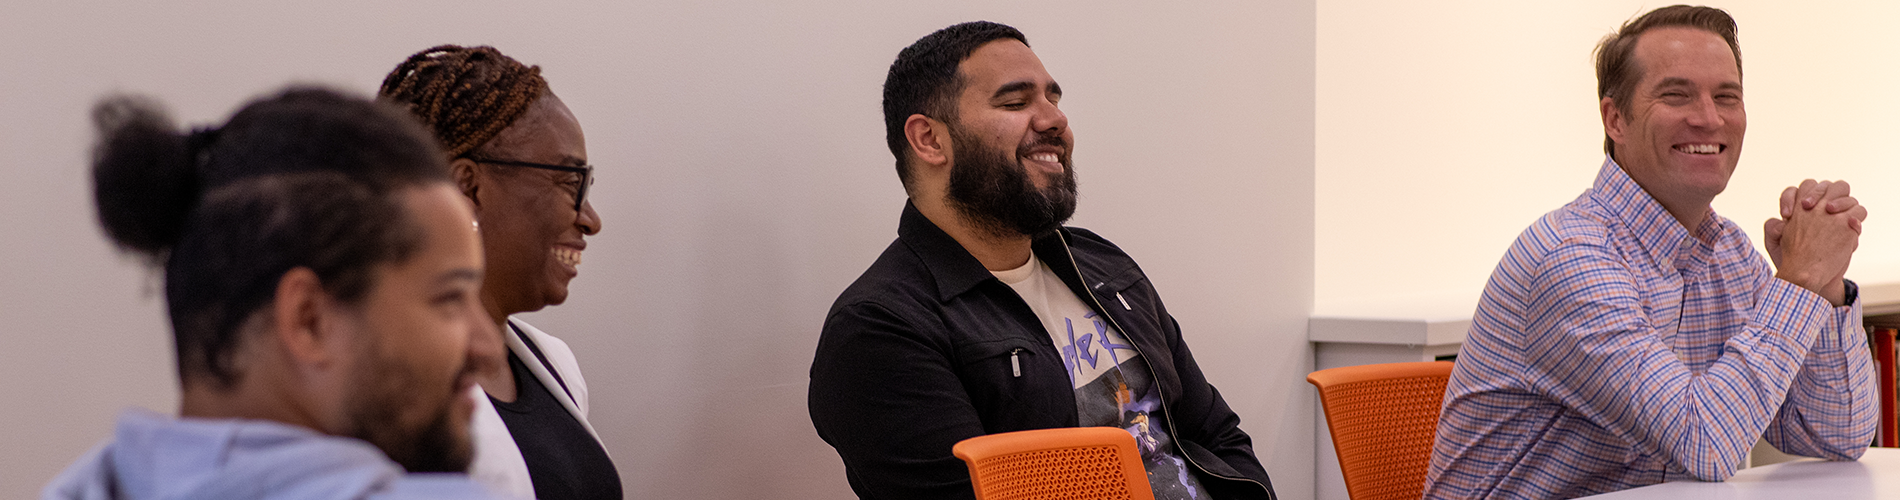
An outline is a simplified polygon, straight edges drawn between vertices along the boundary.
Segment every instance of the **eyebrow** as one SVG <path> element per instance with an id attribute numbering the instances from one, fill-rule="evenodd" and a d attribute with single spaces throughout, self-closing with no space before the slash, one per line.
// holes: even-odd
<path id="1" fill-rule="evenodd" d="M 1669 77 L 1659 82 L 1656 86 L 1657 88 L 1677 86 L 1696 86 L 1694 82 L 1686 78 L 1674 77 Z M 1731 89 L 1738 90 L 1742 89 L 1742 85 L 1738 82 L 1730 81 L 1725 81 L 1715 87 L 1719 89 Z"/>
<path id="2" fill-rule="evenodd" d="M 481 272 L 472 268 L 456 268 L 442 273 L 437 276 L 436 282 L 439 284 L 447 284 L 458 281 L 470 281 L 481 282 Z"/>
<path id="3" fill-rule="evenodd" d="M 992 98 L 999 98 L 1009 94 L 1031 90 L 1034 88 L 1035 84 L 1028 81 L 1015 81 L 1004 85 L 998 88 L 993 94 Z"/>
<path id="4" fill-rule="evenodd" d="M 1013 93 L 1020 92 L 1031 91 L 1035 89 L 1037 85 L 1034 81 L 1021 80 L 1006 84 L 998 88 L 993 94 L 992 98 L 999 98 Z M 1062 95 L 1062 91 L 1060 85 L 1052 81 L 1048 87 L 1048 92 L 1058 96 Z"/>

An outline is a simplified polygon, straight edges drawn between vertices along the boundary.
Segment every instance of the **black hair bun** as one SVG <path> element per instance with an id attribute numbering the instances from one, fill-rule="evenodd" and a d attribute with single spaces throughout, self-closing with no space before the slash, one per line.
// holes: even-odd
<path id="1" fill-rule="evenodd" d="M 135 96 L 114 96 L 103 99 L 94 107 L 92 115 L 99 137 L 93 156 L 93 185 L 99 219 L 108 236 L 124 249 L 143 253 L 160 260 L 177 243 L 189 212 L 194 206 L 199 192 L 196 157 L 213 135 L 201 133 L 189 137 L 178 132 L 161 106 L 151 99 Z"/>

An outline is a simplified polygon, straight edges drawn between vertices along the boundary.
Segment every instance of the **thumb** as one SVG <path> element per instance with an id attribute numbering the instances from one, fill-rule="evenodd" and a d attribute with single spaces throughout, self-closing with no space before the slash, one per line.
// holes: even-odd
<path id="1" fill-rule="evenodd" d="M 1786 221 L 1776 218 L 1772 218 L 1764 221 L 1764 239 L 1763 244 L 1772 263 L 1777 270 L 1781 268 L 1781 242 L 1785 229 Z"/>

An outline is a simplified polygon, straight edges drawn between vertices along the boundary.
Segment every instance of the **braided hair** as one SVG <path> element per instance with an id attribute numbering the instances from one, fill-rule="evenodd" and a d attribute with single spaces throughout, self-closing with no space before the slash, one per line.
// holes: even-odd
<path id="1" fill-rule="evenodd" d="M 380 97 L 404 106 L 430 128 L 440 141 L 448 158 L 457 158 L 466 155 L 494 138 L 521 116 L 535 100 L 547 92 L 548 86 L 538 66 L 527 66 L 489 46 L 464 47 L 455 45 L 440 45 L 413 54 L 386 76 L 378 93 Z"/>

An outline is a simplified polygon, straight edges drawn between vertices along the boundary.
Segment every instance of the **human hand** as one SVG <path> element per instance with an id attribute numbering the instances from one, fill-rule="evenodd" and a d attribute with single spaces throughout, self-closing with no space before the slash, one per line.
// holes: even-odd
<path id="1" fill-rule="evenodd" d="M 1850 188 L 1846 182 L 1804 180 L 1801 185 L 1784 190 L 1781 199 L 1782 219 L 1770 219 L 1764 223 L 1764 245 L 1777 269 L 1777 277 L 1820 294 L 1836 306 L 1843 305 L 1845 298 L 1844 276 L 1853 252 L 1857 248 L 1860 229 L 1868 211 L 1850 196 Z"/>
<path id="2" fill-rule="evenodd" d="M 1786 218 L 1791 216 L 1797 204 L 1804 209 L 1810 209 L 1824 201 L 1827 214 L 1836 214 L 1853 211 L 1849 225 L 1857 234 L 1862 230 L 1862 224 L 1866 216 L 1865 208 L 1859 206 L 1858 201 L 1850 195 L 1851 187 L 1847 182 L 1816 181 L 1812 179 L 1806 179 L 1800 185 L 1785 188 L 1780 197 L 1780 218 L 1772 218 L 1764 222 L 1764 245 L 1771 260 L 1778 270 L 1781 266 L 1780 241 Z"/>
<path id="3" fill-rule="evenodd" d="M 1811 209 L 1825 201 L 1826 212 L 1830 214 L 1846 213 L 1858 207 L 1858 200 L 1850 195 L 1851 187 L 1846 181 L 1816 181 L 1812 179 L 1806 179 L 1800 185 L 1786 188 L 1781 194 L 1780 205 L 1780 216 L 1785 219 L 1791 215 L 1797 203 L 1803 209 Z M 1860 232 L 1860 223 L 1865 220 L 1866 210 L 1862 209 L 1851 225 L 1856 232 Z"/>
<path id="4" fill-rule="evenodd" d="M 1764 246 L 1773 266 L 1778 270 L 1782 268 L 1780 244 L 1786 221 L 1780 218 L 1770 218 L 1764 222 Z"/>

